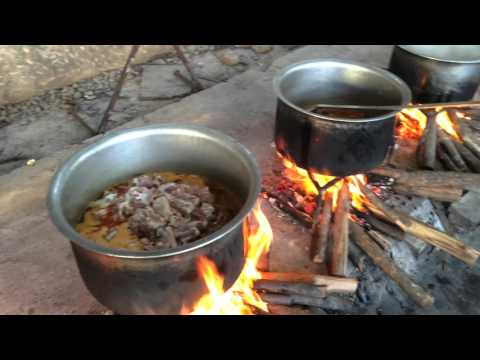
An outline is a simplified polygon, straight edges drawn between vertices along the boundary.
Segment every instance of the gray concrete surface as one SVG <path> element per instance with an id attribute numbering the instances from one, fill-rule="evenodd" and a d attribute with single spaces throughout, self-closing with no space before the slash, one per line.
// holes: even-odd
<path id="1" fill-rule="evenodd" d="M 36 313 L 47 314 L 79 314 L 98 313 L 104 309 L 88 294 L 81 281 L 67 241 L 56 230 L 49 220 L 45 203 L 48 186 L 54 171 L 64 159 L 81 147 L 75 146 L 38 161 L 35 166 L 18 169 L 0 179 L 0 314 Z M 271 81 L 275 70 L 296 61 L 319 57 L 343 57 L 385 66 L 391 46 L 310 46 L 294 52 L 276 61 L 268 72 L 249 71 L 230 80 L 131 122 L 122 127 L 135 127 L 157 123 L 194 123 L 223 131 L 246 145 L 255 155 L 265 176 L 270 172 L 274 150 L 272 144 L 275 104 Z M 309 234 L 264 203 L 265 210 L 274 230 L 275 238 L 270 256 L 271 270 L 313 270 L 307 258 Z M 467 271 L 457 262 L 446 271 L 457 275 L 459 285 L 446 286 L 445 295 L 439 294 L 441 305 L 430 312 L 472 313 L 476 310 L 472 300 L 472 284 L 479 282 L 478 275 Z M 380 285 L 386 288 L 385 305 L 387 313 L 404 313 L 404 303 L 412 306 L 406 298 L 402 304 L 387 294 L 400 291 L 387 281 L 387 285 Z M 378 270 L 372 281 L 378 282 L 384 276 Z M 456 298 L 462 298 L 462 303 L 456 307 Z M 428 275 L 428 281 L 434 277 L 433 273 Z M 376 309 L 366 309 L 369 314 Z M 437 268 L 427 269 L 427 273 Z M 463 289 L 465 295 L 458 294 Z"/>

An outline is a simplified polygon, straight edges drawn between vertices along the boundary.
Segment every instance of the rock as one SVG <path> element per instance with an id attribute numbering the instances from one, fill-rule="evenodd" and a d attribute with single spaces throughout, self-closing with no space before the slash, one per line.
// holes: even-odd
<path id="1" fill-rule="evenodd" d="M 69 145 L 80 142 L 89 137 L 90 133 L 85 127 L 65 112 L 57 111 L 48 111 L 34 117 L 34 121 L 29 122 L 26 118 L 27 125 L 24 125 L 20 122 L 12 124 L 0 130 L 5 135 L 4 148 L 4 152 L 0 154 L 0 161 L 18 157 L 33 158 L 39 159 L 56 151 L 62 150 Z M 0 132 L 0 139 L 2 134 Z"/>
<path id="2" fill-rule="evenodd" d="M 196 57 L 191 61 L 194 74 L 199 77 L 218 81 L 222 81 L 228 79 L 228 75 L 229 68 L 222 63 L 214 54 L 210 53 L 205 53 Z"/>
<path id="3" fill-rule="evenodd" d="M 273 46 L 271 45 L 252 45 L 251 48 L 257 53 L 261 54 L 270 52 L 273 48 Z"/>
<path id="4" fill-rule="evenodd" d="M 476 225 L 480 224 L 480 193 L 473 192 L 469 192 L 460 199 L 452 204 L 449 209 L 449 217 L 460 220 L 464 226 L 469 226 Z"/>
<path id="5" fill-rule="evenodd" d="M 180 71 L 186 76 L 184 67 L 180 65 L 147 65 L 143 67 L 140 93 L 140 97 L 145 100 L 163 98 L 169 98 L 187 95 L 192 91 L 184 82 L 177 78 L 174 74 L 175 71 Z"/>
<path id="6" fill-rule="evenodd" d="M 466 244 L 476 249 L 480 250 L 480 226 L 473 231 L 466 235 L 462 236 L 461 240 Z"/>
<path id="7" fill-rule="evenodd" d="M 233 51 L 231 50 L 222 50 L 217 53 L 217 56 L 220 61 L 224 64 L 230 66 L 237 65 L 240 61 L 240 56 Z"/>

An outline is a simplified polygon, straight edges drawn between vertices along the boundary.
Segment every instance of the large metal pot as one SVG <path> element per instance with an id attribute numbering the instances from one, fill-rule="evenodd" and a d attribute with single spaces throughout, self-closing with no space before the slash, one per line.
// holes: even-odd
<path id="1" fill-rule="evenodd" d="M 120 314 L 179 314 L 183 304 L 189 309 L 206 290 L 197 272 L 196 259 L 200 256 L 206 256 L 216 263 L 217 267 L 225 277 L 225 288 L 230 287 L 239 275 L 244 261 L 244 243 L 242 231 L 242 222 L 255 205 L 260 189 L 260 177 L 255 160 L 247 149 L 232 139 L 216 131 L 189 125 L 163 125 L 115 132 L 96 143 L 80 151 L 63 164 L 52 181 L 48 197 L 48 205 L 51 218 L 58 229 L 70 241 L 80 273 L 87 288 L 100 303 Z M 166 251 L 138 252 L 105 248 L 83 237 L 73 229 L 80 220 L 89 202 L 95 199 L 108 187 L 143 173 L 160 170 L 172 170 L 205 176 L 221 182 L 237 193 L 244 200 L 244 205 L 234 219 L 218 231 L 194 243 Z"/>
<path id="2" fill-rule="evenodd" d="M 392 54 L 389 67 L 390 71 L 397 75 L 409 85 L 413 94 L 413 101 L 417 103 L 467 101 L 472 99 L 480 84 L 480 45 L 396 45 Z"/>
<path id="3" fill-rule="evenodd" d="M 346 176 L 365 172 L 381 164 L 394 143 L 394 129 L 396 112 L 389 112 L 363 119 L 334 118 L 317 114 L 311 111 L 315 104 L 387 105 L 407 105 L 411 100 L 411 94 L 406 84 L 396 76 L 382 69 L 350 61 L 330 59 L 321 59 L 294 64 L 282 70 L 274 79 L 274 87 L 278 99 L 275 132 L 275 143 L 280 154 L 291 159 L 300 167 L 317 171 L 325 175 Z"/>

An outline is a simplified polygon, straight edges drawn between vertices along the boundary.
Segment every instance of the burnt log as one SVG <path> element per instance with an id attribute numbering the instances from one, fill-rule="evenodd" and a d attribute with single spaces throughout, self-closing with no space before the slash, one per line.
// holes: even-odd
<path id="1" fill-rule="evenodd" d="M 438 133 L 439 139 L 439 145 L 443 147 L 445 151 L 449 156 L 459 170 L 463 172 L 467 172 L 468 168 L 465 162 L 456 147 L 454 143 L 455 141 L 450 138 L 444 131 L 440 130 Z"/>
<path id="2" fill-rule="evenodd" d="M 288 282 L 273 280 L 268 280 L 263 279 L 257 280 L 254 284 L 254 289 L 256 290 L 289 295 L 300 295 L 318 298 L 325 298 L 328 294 L 326 286 L 318 286 L 310 284 L 304 283 L 292 282 Z"/>
<path id="3" fill-rule="evenodd" d="M 360 226 L 353 222 L 351 222 L 351 232 L 353 241 L 371 258 L 373 262 L 401 288 L 420 306 L 425 308 L 433 305 L 434 299 L 433 297 L 418 285 L 411 280 L 406 273 L 397 266 L 394 263 L 389 257 L 385 255 L 378 245 L 374 243 L 372 239 L 368 236 Z"/>
<path id="4" fill-rule="evenodd" d="M 405 233 L 400 229 L 396 226 L 389 223 L 390 222 L 385 222 L 381 220 L 370 214 L 366 214 L 362 216 L 372 228 L 376 230 L 394 238 L 400 241 L 405 241 Z"/>
<path id="5" fill-rule="evenodd" d="M 355 293 L 358 287 L 358 280 L 354 278 L 349 278 L 337 277 L 307 273 L 289 272 L 290 273 L 270 272 L 261 272 L 261 278 L 267 280 L 272 280 L 288 282 L 292 282 L 305 283 L 325 287 L 328 294 L 351 294 Z"/>
<path id="6" fill-rule="evenodd" d="M 438 147 L 437 148 L 437 154 L 438 158 L 446 170 L 452 171 L 455 172 L 466 172 L 461 170 L 451 158 L 449 154 L 445 149 L 445 148 L 440 146 Z"/>
<path id="7" fill-rule="evenodd" d="M 324 263 L 326 256 L 328 244 L 328 240 L 330 225 L 332 214 L 332 202 L 333 198 L 331 193 L 327 192 L 324 196 L 323 204 L 319 215 L 313 226 L 312 237 L 312 259 L 314 263 Z"/>
<path id="8" fill-rule="evenodd" d="M 436 154 L 437 142 L 437 126 L 435 117 L 431 116 L 428 119 L 427 125 L 419 141 L 417 149 L 417 163 L 421 168 L 433 170 L 435 169 Z"/>
<path id="9" fill-rule="evenodd" d="M 396 193 L 402 195 L 410 195 L 424 197 L 443 202 L 454 202 L 458 200 L 463 196 L 464 192 L 461 188 L 445 187 L 428 187 L 412 186 L 400 184 L 394 184 L 391 189 Z"/>
<path id="10" fill-rule="evenodd" d="M 461 143 L 455 142 L 455 146 L 457 150 L 465 161 L 470 169 L 474 172 L 476 173 L 480 173 L 480 159 L 475 156 L 475 155 L 471 150 Z"/>
<path id="11" fill-rule="evenodd" d="M 470 126 L 466 120 L 459 120 L 455 114 L 451 119 L 458 125 L 459 131 L 464 144 L 471 152 L 475 154 L 476 157 L 480 159 L 480 140 L 478 136 L 479 135 L 475 135 Z"/>
<path id="12" fill-rule="evenodd" d="M 375 212 L 376 216 L 381 216 L 386 220 L 396 225 L 406 233 L 408 233 L 446 252 L 472 266 L 476 263 L 480 255 L 479 251 L 436 229 L 429 225 L 425 224 L 402 212 L 393 209 L 385 205 L 364 185 L 359 182 L 362 191 L 368 200 L 365 205 L 370 211 Z"/>
<path id="13" fill-rule="evenodd" d="M 391 254 L 392 250 L 392 243 L 380 233 L 376 231 L 372 230 L 367 232 L 370 237 L 386 252 L 390 254 Z"/>
<path id="14" fill-rule="evenodd" d="M 350 312 L 353 307 L 353 302 L 343 298 L 339 297 L 316 298 L 307 296 L 299 295 L 286 295 L 282 294 L 262 293 L 264 294 L 259 294 L 263 301 L 269 304 L 289 306 L 302 305 L 302 306 L 317 307 L 328 310 L 338 311 L 345 312 Z"/>
<path id="15" fill-rule="evenodd" d="M 421 187 L 451 187 L 460 189 L 480 192 L 480 174 L 463 173 L 459 173 L 444 171 L 426 171 L 422 170 L 418 171 L 408 171 L 386 167 L 379 167 L 370 172 L 374 174 L 393 178 L 396 184 L 408 185 L 412 187 L 418 186 Z"/>

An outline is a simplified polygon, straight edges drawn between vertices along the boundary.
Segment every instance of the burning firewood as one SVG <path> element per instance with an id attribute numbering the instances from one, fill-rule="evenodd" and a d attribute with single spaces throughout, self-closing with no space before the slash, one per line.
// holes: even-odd
<path id="1" fill-rule="evenodd" d="M 343 179 L 336 177 L 323 186 L 320 186 L 315 179 L 314 174 L 310 171 L 308 171 L 308 177 L 315 187 L 318 194 L 316 200 L 316 208 L 313 217 L 312 230 L 312 236 L 311 251 L 312 261 L 316 263 L 324 263 L 325 261 L 328 244 L 328 238 L 329 234 L 333 203 L 333 195 L 327 191 Z"/>
<path id="2" fill-rule="evenodd" d="M 289 202 L 285 197 L 280 194 L 263 190 L 264 194 L 269 198 L 275 200 L 275 204 L 278 208 L 291 216 L 296 220 L 300 222 L 303 226 L 311 227 L 312 223 L 312 218 L 307 214 L 298 209 Z"/>
<path id="3" fill-rule="evenodd" d="M 376 216 L 382 216 L 382 220 L 386 220 L 396 225 L 404 231 L 432 245 L 437 247 L 472 266 L 476 263 L 480 255 L 479 251 L 466 245 L 445 233 L 438 230 L 413 218 L 402 212 L 398 211 L 386 206 L 363 184 L 359 183 L 362 191 L 368 200 L 365 204 L 370 211 L 375 212 Z"/>
<path id="4" fill-rule="evenodd" d="M 337 277 L 307 273 L 297 273 L 293 272 L 289 273 L 271 272 L 262 272 L 261 275 L 262 279 L 276 281 L 291 282 L 304 283 L 324 287 L 326 288 L 327 294 L 351 294 L 355 293 L 358 287 L 358 280 L 354 278 L 349 278 Z"/>
<path id="5" fill-rule="evenodd" d="M 460 189 L 480 192 L 480 174 L 463 173 L 459 173 L 444 171 L 408 171 L 386 167 L 382 167 L 371 170 L 371 173 L 392 178 L 395 180 L 395 184 L 407 185 L 411 187 L 450 187 Z"/>
<path id="6" fill-rule="evenodd" d="M 421 307 L 428 307 L 432 306 L 434 301 L 433 297 L 410 279 L 406 273 L 396 266 L 393 262 L 380 248 L 364 231 L 358 224 L 352 222 L 350 223 L 352 237 L 355 242 L 372 260 L 379 268 L 383 271 Z"/>
<path id="7" fill-rule="evenodd" d="M 353 302 L 346 299 L 340 297 L 336 297 L 318 298 L 308 296 L 300 295 L 288 295 L 280 294 L 264 293 L 260 295 L 261 299 L 268 304 L 291 306 L 300 305 L 305 306 L 316 307 L 328 310 L 347 312 L 351 311 L 353 304 Z"/>
<path id="8" fill-rule="evenodd" d="M 459 128 L 461 137 L 465 145 L 471 152 L 475 154 L 476 157 L 480 159 L 480 141 L 478 137 L 473 132 L 469 125 L 464 121 L 459 121 L 455 115 L 452 120 L 455 121 Z"/>
<path id="9" fill-rule="evenodd" d="M 324 263 L 326 255 L 330 225 L 332 213 L 332 201 L 333 199 L 332 194 L 327 192 L 324 196 L 324 201 L 320 213 L 316 219 L 313 226 L 312 239 L 312 258 L 314 263 Z"/>
<path id="10" fill-rule="evenodd" d="M 437 141 L 437 126 L 435 118 L 431 116 L 428 120 L 426 128 L 423 133 L 418 145 L 417 152 L 417 162 L 420 167 L 427 169 L 434 170 L 435 166 L 436 155 Z"/>
<path id="11" fill-rule="evenodd" d="M 326 286 L 318 286 L 310 284 L 305 283 L 291 282 L 286 282 L 282 281 L 270 280 L 260 279 L 262 280 L 257 280 L 254 284 L 254 289 L 256 290 L 289 295 L 300 295 L 318 298 L 325 298 L 328 294 Z"/>
<path id="12" fill-rule="evenodd" d="M 460 199 L 464 195 L 464 191 L 462 189 L 449 187 L 428 187 L 412 186 L 401 184 L 394 184 L 391 189 L 396 193 L 402 195 L 411 195 L 425 197 L 435 200 L 443 202 L 454 202 Z"/>
<path id="13" fill-rule="evenodd" d="M 329 262 L 329 268 L 330 274 L 338 276 L 347 276 L 348 252 L 348 240 L 349 232 L 348 228 L 349 220 L 348 221 L 350 206 L 350 196 L 347 182 L 345 181 L 338 195 L 337 206 L 335 210 L 334 221 L 331 230 L 332 243 L 331 246 L 331 252 Z"/>
<path id="14" fill-rule="evenodd" d="M 449 137 L 444 131 L 440 130 L 438 133 L 440 146 L 444 146 L 443 147 L 445 151 L 458 169 L 462 172 L 467 172 L 468 168 L 465 162 L 456 147 L 453 140 L 449 138 Z"/>

